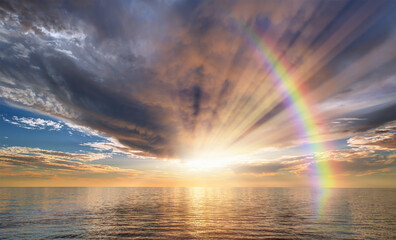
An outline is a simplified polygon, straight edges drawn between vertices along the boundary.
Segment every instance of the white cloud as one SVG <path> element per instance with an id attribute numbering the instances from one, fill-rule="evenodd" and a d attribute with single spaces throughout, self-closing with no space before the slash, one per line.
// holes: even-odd
<path id="1" fill-rule="evenodd" d="M 58 31 L 54 29 L 48 29 L 44 27 L 40 26 L 37 28 L 40 29 L 42 33 L 49 37 L 60 40 L 69 40 L 67 41 L 76 40 L 83 41 L 87 36 L 83 32 L 79 31 L 76 30 L 78 29 L 68 30 L 62 30 Z"/>
<path id="2" fill-rule="evenodd" d="M 70 136 L 71 135 L 73 134 L 72 131 L 76 131 L 85 134 L 83 135 L 94 136 L 101 137 L 103 136 L 99 132 L 88 127 L 83 126 L 75 124 L 71 122 L 64 122 L 64 123 L 71 131 L 69 131 Z"/>
<path id="3" fill-rule="evenodd" d="M 64 54 L 65 54 L 70 57 L 74 59 L 77 59 L 70 50 L 60 49 L 61 48 L 56 48 L 55 50 Z"/>
<path id="4" fill-rule="evenodd" d="M 8 118 L 3 117 L 3 120 L 8 123 L 15 125 L 22 128 L 34 130 L 38 129 L 41 130 L 48 129 L 46 130 L 54 131 L 52 130 L 58 131 L 63 128 L 63 124 L 62 123 L 58 121 L 58 122 L 50 120 L 46 120 L 39 118 L 30 118 L 13 116 L 11 119 L 6 119 Z"/>
<path id="5" fill-rule="evenodd" d="M 336 120 L 343 121 L 360 121 L 365 120 L 367 119 L 361 118 L 339 118 Z"/>
<path id="6" fill-rule="evenodd" d="M 15 85 L 14 81 L 8 77 L 2 76 L 0 76 L 0 82 L 5 83 L 11 85 Z"/>
<path id="7" fill-rule="evenodd" d="M 75 114 L 68 109 L 67 109 L 58 101 L 56 99 L 54 95 L 49 93 L 39 93 L 35 92 L 31 89 L 9 88 L 11 87 L 0 86 L 0 96 L 8 102 L 19 105 L 22 105 L 26 107 L 33 107 L 41 111 L 49 113 L 53 115 L 61 116 L 67 118 L 76 118 Z"/>
<path id="8" fill-rule="evenodd" d="M 118 153 L 119 154 L 125 154 L 132 157 L 141 157 L 135 154 L 137 154 L 141 152 L 142 151 L 131 150 L 127 147 L 121 144 L 117 139 L 113 138 L 106 138 L 106 141 L 96 142 L 89 142 L 81 144 L 79 145 L 84 146 L 88 146 L 96 150 L 101 152 L 106 151 L 111 151 L 113 155 L 114 154 Z"/>

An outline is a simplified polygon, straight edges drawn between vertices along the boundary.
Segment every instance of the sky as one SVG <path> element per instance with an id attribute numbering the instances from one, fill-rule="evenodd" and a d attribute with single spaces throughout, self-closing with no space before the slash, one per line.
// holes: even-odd
<path id="1" fill-rule="evenodd" d="M 197 1 L 193 0 L 123 1 L 0 1 L 0 186 L 82 186 L 181 187 L 204 186 L 259 187 L 396 187 L 396 2 L 391 0 L 365 1 L 278 1 Z"/>

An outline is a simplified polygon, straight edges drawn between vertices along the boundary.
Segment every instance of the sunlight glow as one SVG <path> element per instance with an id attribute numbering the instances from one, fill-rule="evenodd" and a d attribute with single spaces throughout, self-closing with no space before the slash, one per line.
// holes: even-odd
<path id="1" fill-rule="evenodd" d="M 201 156 L 194 157 L 186 161 L 185 161 L 184 165 L 189 171 L 200 172 L 207 172 L 216 170 L 225 169 L 233 164 L 241 161 L 241 157 L 235 157 L 228 156 L 230 157 L 221 156 L 199 155 Z"/>

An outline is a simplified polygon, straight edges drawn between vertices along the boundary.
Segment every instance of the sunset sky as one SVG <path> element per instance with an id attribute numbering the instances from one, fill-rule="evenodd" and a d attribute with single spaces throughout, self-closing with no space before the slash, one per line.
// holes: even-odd
<path id="1" fill-rule="evenodd" d="M 193 0 L 133 1 L 0 1 L 0 186 L 163 186 L 340 187 L 396 187 L 396 1 L 317 1 L 197 1 Z"/>

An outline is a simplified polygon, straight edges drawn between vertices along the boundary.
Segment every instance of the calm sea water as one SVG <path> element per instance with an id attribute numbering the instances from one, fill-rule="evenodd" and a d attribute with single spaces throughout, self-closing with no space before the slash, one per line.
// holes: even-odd
<path id="1" fill-rule="evenodd" d="M 256 239 L 262 238 L 277 239 L 396 239 L 396 189 L 336 189 L 326 194 L 311 189 L 283 188 L 0 188 L 0 239 L 54 239 L 58 238 L 101 239 Z"/>

